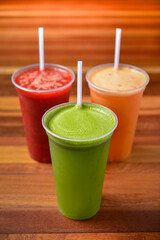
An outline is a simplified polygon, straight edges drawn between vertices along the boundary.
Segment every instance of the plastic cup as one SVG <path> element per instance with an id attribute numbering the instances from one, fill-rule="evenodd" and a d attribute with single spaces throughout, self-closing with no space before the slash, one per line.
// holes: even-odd
<path id="1" fill-rule="evenodd" d="M 73 77 L 71 81 L 67 84 L 61 87 L 56 89 L 44 90 L 34 90 L 25 88 L 19 85 L 15 81 L 16 77 L 20 74 L 29 70 L 34 69 L 38 69 L 40 64 L 32 64 L 34 65 L 29 65 L 22 68 L 17 71 L 13 74 L 11 79 L 17 90 L 21 107 L 22 114 L 25 132 L 29 151 L 31 158 L 40 162 L 51 162 L 48 140 L 47 136 L 42 126 L 41 120 L 44 113 L 50 108 L 61 103 L 68 102 L 69 98 L 70 89 L 75 78 L 73 71 L 66 67 L 60 65 L 54 64 L 45 64 L 45 67 L 50 68 L 55 68 L 63 69 L 71 73 Z"/>
<path id="2" fill-rule="evenodd" d="M 136 127 L 139 111 L 141 101 L 145 88 L 149 81 L 149 77 L 147 73 L 141 69 L 137 67 L 130 65 L 124 64 L 120 64 L 120 67 L 132 68 L 141 72 L 146 76 L 146 80 L 145 84 L 139 87 L 132 90 L 118 91 L 114 91 L 101 88 L 95 85 L 91 82 L 89 77 L 90 73 L 92 73 L 96 70 L 105 67 L 109 67 L 114 65 L 112 64 L 102 64 L 104 65 L 99 65 L 90 69 L 86 74 L 86 79 L 88 83 L 90 89 L 91 101 L 95 103 L 103 105 L 109 108 L 117 114 L 119 124 L 117 128 L 112 137 L 109 154 L 108 161 L 120 161 L 127 158 L 130 155 L 132 148 Z"/>
<path id="3" fill-rule="evenodd" d="M 48 123 L 52 114 L 55 109 L 58 111 L 62 108 L 69 104 L 76 104 L 74 103 L 70 103 L 66 104 L 62 104 L 53 108 L 49 109 L 44 115 L 42 121 L 44 127 L 49 138 L 50 149 L 55 183 L 57 197 L 58 207 L 61 213 L 65 216 L 72 219 L 78 220 L 87 219 L 95 215 L 100 208 L 101 198 L 108 153 L 109 149 L 110 141 L 112 134 L 117 125 L 117 117 L 112 111 L 108 109 L 112 114 L 115 118 L 115 124 L 112 130 L 101 136 L 95 138 L 85 139 L 79 139 L 65 138 L 54 133 L 50 131 L 48 127 Z M 95 104 L 90 103 L 86 103 L 94 106 Z M 105 107 L 99 106 L 103 109 Z"/>

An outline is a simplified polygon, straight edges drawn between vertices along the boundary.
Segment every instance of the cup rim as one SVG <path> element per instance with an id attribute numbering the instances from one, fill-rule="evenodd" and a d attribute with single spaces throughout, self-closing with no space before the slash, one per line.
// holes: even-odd
<path id="1" fill-rule="evenodd" d="M 104 134 L 97 137 L 91 138 L 80 139 L 74 138 L 70 138 L 64 137 L 54 133 L 48 129 L 45 125 L 44 121 L 47 114 L 54 109 L 57 108 L 67 105 L 75 105 L 78 103 L 74 102 L 71 102 L 67 103 L 63 103 L 55 106 L 47 110 L 44 114 L 42 118 L 42 124 L 47 133 L 51 134 L 52 136 L 62 140 L 71 141 L 71 142 L 75 141 L 80 142 L 84 142 L 97 140 L 108 136 L 112 133 L 113 133 L 116 128 L 118 124 L 118 119 L 115 113 L 110 109 L 99 104 L 92 103 L 88 102 L 82 102 L 82 103 L 90 105 L 94 105 L 99 106 L 104 109 L 109 111 L 113 115 L 115 119 L 115 123 L 113 128 L 108 132 Z"/>
<path id="2" fill-rule="evenodd" d="M 142 69 L 138 67 L 132 65 L 126 64 L 119 64 L 120 67 L 126 67 L 137 70 L 138 71 L 142 73 L 146 76 L 147 79 L 145 83 L 141 86 L 140 87 L 128 90 L 112 90 L 99 87 L 91 82 L 88 77 L 88 75 L 91 71 L 101 68 L 105 67 L 114 66 L 114 64 L 112 63 L 105 63 L 107 64 L 102 64 L 95 66 L 88 70 L 86 74 L 85 75 L 86 80 L 90 86 L 91 86 L 96 89 L 100 91 L 102 91 L 106 93 L 129 93 L 134 94 L 134 92 L 140 91 L 142 89 L 146 87 L 149 82 L 150 79 L 148 73 L 146 72 Z"/>
<path id="3" fill-rule="evenodd" d="M 66 70 L 71 73 L 73 77 L 71 81 L 67 84 L 59 88 L 53 89 L 44 90 L 28 89 L 19 85 L 15 82 L 15 75 L 24 70 L 26 70 L 30 68 L 34 68 L 39 67 L 39 64 L 35 64 L 27 65 L 19 69 L 12 74 L 11 79 L 12 82 L 15 87 L 17 87 L 17 88 L 27 92 L 43 93 L 50 92 L 55 92 L 63 89 L 68 87 L 69 86 L 74 82 L 75 78 L 75 73 L 70 69 L 69 68 L 62 65 L 49 63 L 45 63 L 44 66 L 53 67 L 61 68 L 62 69 Z"/>

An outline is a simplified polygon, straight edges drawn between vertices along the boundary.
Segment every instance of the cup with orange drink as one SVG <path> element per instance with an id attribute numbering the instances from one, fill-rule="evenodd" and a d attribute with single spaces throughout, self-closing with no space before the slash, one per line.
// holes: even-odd
<path id="1" fill-rule="evenodd" d="M 144 90 L 147 85 L 149 81 L 149 77 L 147 73 L 143 70 L 137 67 L 131 65 L 123 64 L 119 64 L 120 40 L 120 34 L 119 37 L 119 42 L 116 38 L 115 60 L 114 64 L 105 64 L 94 67 L 89 70 L 86 74 L 86 79 L 88 83 L 90 89 L 91 101 L 95 103 L 103 105 L 109 108 L 116 113 L 118 118 L 119 122 L 118 126 L 112 137 L 109 154 L 108 161 L 120 161 L 127 158 L 131 153 L 136 127 L 139 111 L 140 105 Z"/>
<path id="2" fill-rule="evenodd" d="M 116 113 L 119 120 L 119 124 L 112 137 L 109 154 L 109 161 L 118 161 L 126 158 L 130 155 L 134 138 L 138 116 L 141 101 L 145 88 L 149 81 L 149 77 L 147 73 L 141 69 L 130 65 L 124 64 L 120 64 L 118 69 L 115 71 L 113 64 L 105 64 L 94 67 L 87 72 L 86 77 L 89 85 L 91 98 L 92 102 L 103 105 L 109 108 Z"/>

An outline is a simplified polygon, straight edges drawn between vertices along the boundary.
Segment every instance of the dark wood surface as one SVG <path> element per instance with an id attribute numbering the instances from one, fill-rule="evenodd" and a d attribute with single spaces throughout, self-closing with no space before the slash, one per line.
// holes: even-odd
<path id="1" fill-rule="evenodd" d="M 126 0 L 103 1 L 99 0 L 59 1 L 19 1 L 0 0 L 0 7 L 0 235 L 0 240 L 39 240 L 64 239 L 79 240 L 83 239 L 112 240 L 142 240 L 156 240 L 160 239 L 160 112 L 160 32 L 159 28 L 160 22 L 160 4 L 158 0 L 124 1 Z M 113 62 L 114 50 L 114 35 L 116 26 L 122 28 L 121 62 L 135 65 L 142 68 L 150 74 L 150 82 L 145 92 L 142 102 L 136 132 L 132 154 L 124 163 L 111 163 L 107 166 L 103 191 L 101 208 L 98 214 L 91 219 L 84 221 L 73 221 L 62 216 L 58 211 L 51 164 L 39 164 L 32 160 L 28 154 L 19 104 L 16 91 L 10 81 L 11 74 L 17 69 L 25 65 L 38 62 L 38 48 L 37 29 L 40 25 L 45 28 L 45 61 L 65 65 L 76 71 L 76 60 L 83 60 L 83 101 L 90 101 L 88 88 L 85 79 L 85 72 L 92 66 L 103 63 Z M 76 100 L 76 83 L 73 85 L 70 101 Z"/>

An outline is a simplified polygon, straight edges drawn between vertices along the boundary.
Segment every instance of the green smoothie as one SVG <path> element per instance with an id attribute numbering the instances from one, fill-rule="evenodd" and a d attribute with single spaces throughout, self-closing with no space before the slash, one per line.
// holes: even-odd
<path id="1" fill-rule="evenodd" d="M 117 119 L 114 113 L 110 110 L 99 105 L 88 103 L 83 103 L 81 107 L 78 106 L 74 103 L 70 103 L 57 106 L 47 111 L 43 118 L 43 125 L 49 137 L 50 150 L 51 154 L 58 204 L 59 209 L 63 215 L 69 218 L 80 220 L 89 218 L 96 214 L 100 207 L 102 190 L 110 142 L 111 136 L 117 124 Z"/>

